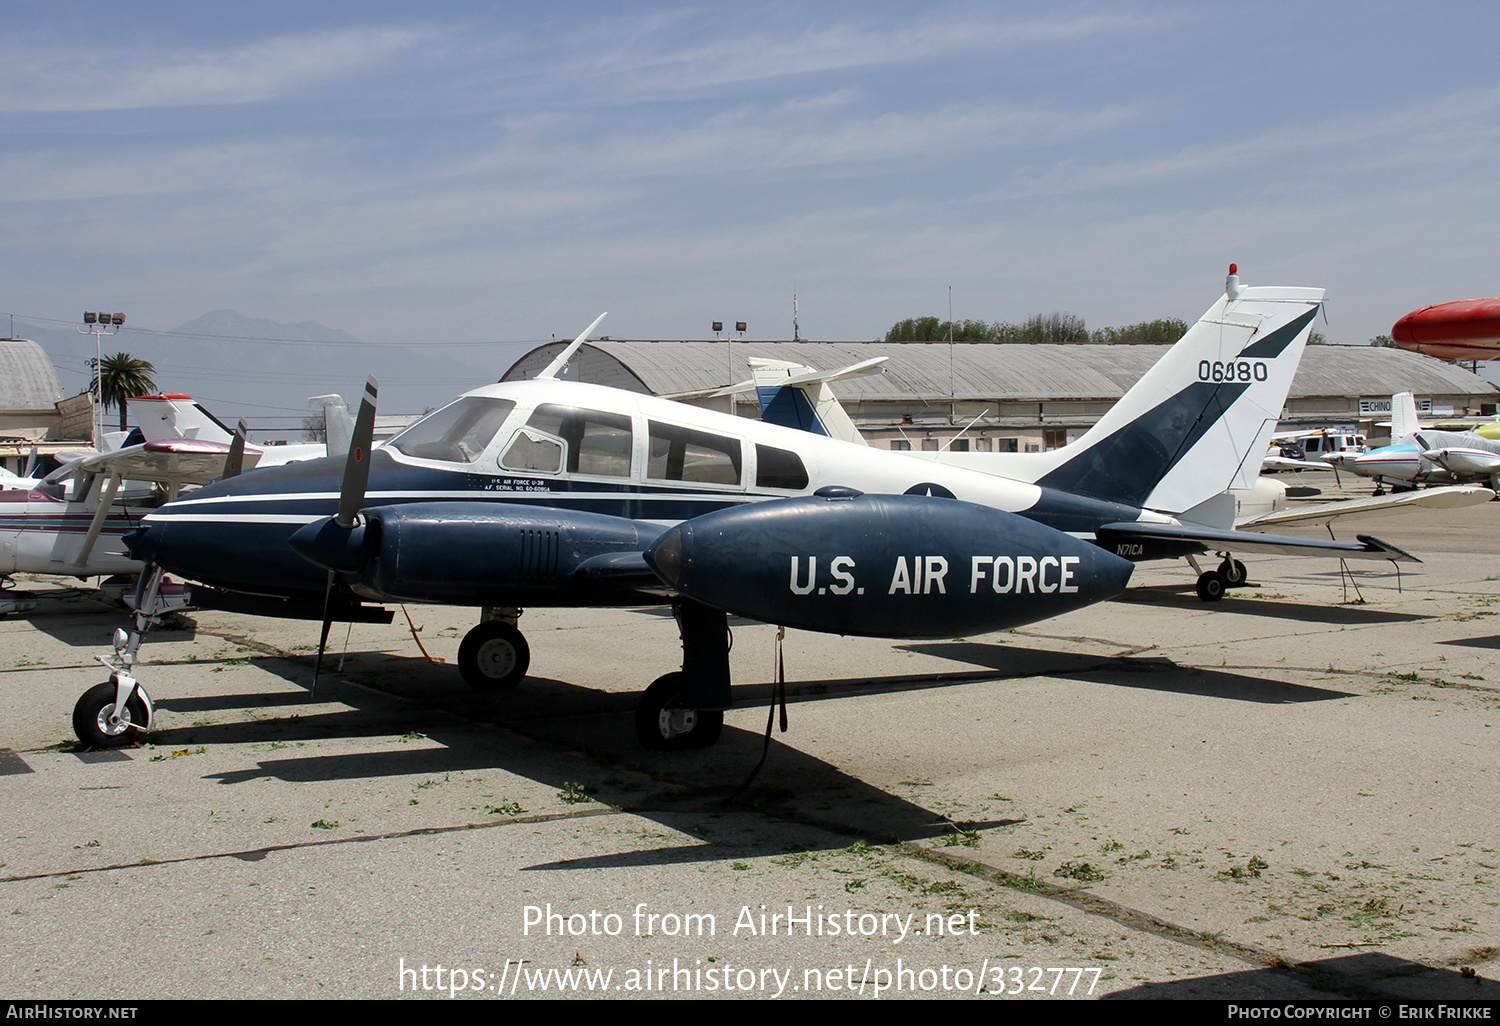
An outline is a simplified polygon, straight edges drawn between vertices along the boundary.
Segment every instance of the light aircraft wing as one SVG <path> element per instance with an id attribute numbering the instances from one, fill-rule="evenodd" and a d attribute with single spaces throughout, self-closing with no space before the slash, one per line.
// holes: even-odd
<path id="1" fill-rule="evenodd" d="M 1300 471 L 1304 470 L 1327 471 L 1331 469 L 1331 464 L 1326 462 L 1303 460 L 1297 460 L 1280 456 L 1268 456 L 1263 463 L 1263 470 L 1284 471 Z"/>
<path id="2" fill-rule="evenodd" d="M 81 472 L 107 475 L 123 480 L 155 482 L 177 487 L 188 484 L 202 484 L 221 476 L 232 445 L 203 439 L 167 438 L 138 444 L 110 452 L 87 455 L 64 468 L 69 476 Z M 262 454 L 260 449 L 246 447 L 244 451 L 244 470 L 255 466 Z"/>
<path id="3" fill-rule="evenodd" d="M 1459 485 L 1405 492 L 1279 510 L 1252 517 L 1237 523 L 1237 528 L 1258 531 L 1290 525 L 1324 526 L 1338 519 L 1352 519 L 1376 517 L 1409 508 L 1454 509 L 1491 501 L 1497 494 L 1488 488 L 1472 485 Z"/>
<path id="4" fill-rule="evenodd" d="M 1242 552 L 1259 554 L 1306 555 L 1311 553 L 1348 558 L 1384 559 L 1401 562 L 1421 562 L 1418 558 L 1388 543 L 1367 535 L 1357 535 L 1358 541 L 1353 542 L 1264 534 L 1249 531 L 1227 530 L 1187 524 L 1164 524 L 1132 522 L 1103 525 L 1096 533 L 1099 542 L 1113 551 L 1133 543 L 1175 543 L 1201 546 L 1204 550 Z"/>

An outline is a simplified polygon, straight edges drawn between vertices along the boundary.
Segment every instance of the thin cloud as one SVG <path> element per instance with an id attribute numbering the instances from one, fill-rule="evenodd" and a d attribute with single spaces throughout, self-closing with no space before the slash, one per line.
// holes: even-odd
<path id="1" fill-rule="evenodd" d="M 227 48 L 164 52 L 152 48 L 131 46 L 92 59 L 72 46 L 13 49 L 0 73 L 0 112 L 118 110 L 249 103 L 298 95 L 315 86 L 388 69 L 390 62 L 442 44 L 443 36 L 430 28 L 360 27 L 342 31 L 281 36 Z"/>

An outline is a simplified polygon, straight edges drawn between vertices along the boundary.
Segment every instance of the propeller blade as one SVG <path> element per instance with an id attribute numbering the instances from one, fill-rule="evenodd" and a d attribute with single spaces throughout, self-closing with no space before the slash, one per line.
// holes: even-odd
<path id="1" fill-rule="evenodd" d="M 227 479 L 238 475 L 242 469 L 247 427 L 243 418 L 239 420 L 237 429 L 232 440 L 230 450 L 226 457 L 222 478 Z"/>
<path id="2" fill-rule="evenodd" d="M 325 591 L 320 639 L 315 660 L 314 675 L 310 692 L 315 692 L 328 637 L 330 632 L 332 621 L 328 614 L 331 596 L 334 585 L 335 575 L 334 571 L 329 571 Z"/>
<path id="3" fill-rule="evenodd" d="M 338 512 L 335 521 L 340 527 L 349 528 L 353 526 L 359 510 L 363 503 L 369 472 L 370 451 L 373 438 L 377 391 L 377 380 L 371 376 L 367 381 L 355 424 L 345 467 Z"/>

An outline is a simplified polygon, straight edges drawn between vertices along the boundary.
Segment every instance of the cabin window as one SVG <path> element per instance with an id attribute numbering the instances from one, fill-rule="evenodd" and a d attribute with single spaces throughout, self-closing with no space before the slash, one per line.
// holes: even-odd
<path id="1" fill-rule="evenodd" d="M 515 406 L 513 401 L 474 396 L 467 396 L 423 418 L 399 434 L 389 443 L 391 447 L 411 457 L 454 462 L 473 463 L 485 450 Z"/>
<path id="2" fill-rule="evenodd" d="M 563 446 L 559 441 L 524 428 L 517 432 L 501 460 L 503 466 L 511 470 L 555 473 L 561 470 Z"/>
<path id="3" fill-rule="evenodd" d="M 739 440 L 687 428 L 663 424 L 650 421 L 648 479 L 738 485 L 741 477 L 741 444 Z"/>
<path id="4" fill-rule="evenodd" d="M 756 444 L 756 487 L 797 490 L 805 489 L 808 484 L 808 476 L 800 457 L 792 452 L 769 446 Z"/>
<path id="5" fill-rule="evenodd" d="M 550 404 L 537 408 L 528 421 L 529 426 L 562 439 L 566 444 L 568 473 L 615 477 L 629 477 L 631 470 L 632 428 L 629 416 Z"/>

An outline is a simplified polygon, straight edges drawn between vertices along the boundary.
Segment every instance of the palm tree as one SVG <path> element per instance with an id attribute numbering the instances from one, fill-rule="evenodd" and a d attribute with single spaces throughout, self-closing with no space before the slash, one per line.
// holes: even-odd
<path id="1" fill-rule="evenodd" d="M 154 367 L 150 362 L 120 352 L 102 359 L 102 386 L 101 375 L 97 370 L 90 384 L 90 392 L 97 390 L 103 407 L 117 406 L 119 413 L 119 423 L 121 432 L 127 430 L 127 398 L 156 392 L 157 386 L 153 379 Z"/>

